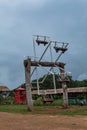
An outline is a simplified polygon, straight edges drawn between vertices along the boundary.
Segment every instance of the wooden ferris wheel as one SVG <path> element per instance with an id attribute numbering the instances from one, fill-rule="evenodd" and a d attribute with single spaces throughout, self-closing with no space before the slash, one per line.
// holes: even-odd
<path id="1" fill-rule="evenodd" d="M 67 83 L 65 80 L 65 63 L 59 62 L 59 60 L 63 53 L 64 54 L 68 49 L 68 47 L 69 43 L 53 41 L 50 40 L 50 37 L 47 36 L 33 35 L 33 43 L 34 55 L 34 59 L 33 61 L 29 55 L 28 58 L 24 60 L 25 74 L 26 90 L 28 101 L 29 110 L 30 109 L 32 110 L 33 105 L 32 100 L 31 87 L 32 81 L 31 83 L 31 78 L 36 72 L 37 78 L 36 76 L 37 82 L 37 94 L 41 94 L 39 92 L 40 86 L 39 88 L 38 73 L 37 69 L 40 67 L 45 68 L 47 71 L 47 73 L 43 80 L 45 80 L 47 76 L 49 73 L 53 75 L 54 92 L 55 93 L 56 93 L 56 89 L 55 76 L 54 69 L 52 69 L 56 67 L 59 68 L 60 74 L 60 80 L 62 85 L 63 91 L 63 106 L 66 107 L 67 107 L 68 103 L 67 91 L 67 87 L 66 83 Z M 43 51 L 41 55 L 40 53 L 39 59 L 37 59 L 38 55 L 37 57 L 37 52 L 38 50 L 39 52 L 41 44 L 43 46 L 42 51 Z M 47 52 L 48 50 L 50 55 L 49 57 L 46 62 L 45 60 L 44 62 L 44 58 Z M 53 57 L 53 52 L 57 54 L 57 56 L 55 57 Z M 31 67 L 34 67 L 32 71 L 31 72 Z M 46 67 L 48 68 L 50 69 L 46 69 Z M 36 47 L 37 45 L 37 49 Z"/>

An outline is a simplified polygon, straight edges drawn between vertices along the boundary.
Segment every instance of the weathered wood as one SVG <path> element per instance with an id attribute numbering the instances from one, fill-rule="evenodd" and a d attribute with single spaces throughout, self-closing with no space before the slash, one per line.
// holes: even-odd
<path id="1" fill-rule="evenodd" d="M 55 52 L 62 51 L 63 53 L 68 50 L 67 49 L 66 47 L 55 47 L 53 48 L 57 51 Z"/>
<path id="2" fill-rule="evenodd" d="M 87 93 L 87 87 L 79 87 L 75 88 L 67 88 L 67 92 L 70 93 Z M 44 90 L 39 90 L 40 94 L 40 95 L 49 94 L 55 94 L 55 90 L 53 89 L 48 89 Z M 56 89 L 56 94 L 62 94 L 63 93 L 63 89 L 61 87 L 60 89 Z M 32 90 L 32 94 L 35 95 L 33 94 L 38 94 L 37 91 L 38 90 Z"/>
<path id="3" fill-rule="evenodd" d="M 39 66 L 40 65 L 46 67 L 56 67 L 56 66 L 60 67 L 64 67 L 65 64 L 60 62 L 41 62 L 35 61 L 31 61 L 31 66 Z"/>
<path id="4" fill-rule="evenodd" d="M 62 82 L 61 81 L 63 92 L 63 107 L 66 108 L 68 107 L 68 98 L 67 85 L 65 81 L 64 82 L 65 78 L 64 74 L 65 72 L 64 67 L 62 68 L 58 68 L 60 69 L 60 73 Z"/>
<path id="5" fill-rule="evenodd" d="M 52 95 L 48 95 L 47 96 L 45 95 L 43 96 L 43 103 L 46 103 L 49 102 L 49 103 L 53 103 L 54 100 L 53 98 Z M 47 97 L 48 96 L 48 97 Z"/>
<path id="6" fill-rule="evenodd" d="M 32 98 L 31 85 L 30 79 L 31 65 L 31 59 L 26 59 L 28 60 L 24 60 L 25 73 L 25 77 L 26 89 L 26 94 L 27 100 L 28 110 L 31 111 L 33 110 L 33 102 Z"/>
<path id="7" fill-rule="evenodd" d="M 48 45 L 48 41 L 38 40 L 35 41 L 39 44 L 37 45 L 42 44 L 44 44 L 44 47 L 47 43 Z"/>

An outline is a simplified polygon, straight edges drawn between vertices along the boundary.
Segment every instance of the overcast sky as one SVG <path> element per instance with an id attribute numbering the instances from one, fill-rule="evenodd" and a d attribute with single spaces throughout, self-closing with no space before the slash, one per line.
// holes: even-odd
<path id="1" fill-rule="evenodd" d="M 32 56 L 33 54 L 33 46 L 32 35 L 35 34 L 45 35 L 50 36 L 52 40 L 62 41 L 70 43 L 68 49 L 68 51 L 64 54 L 62 59 L 61 60 L 66 63 L 66 70 L 70 71 L 71 72 L 74 79 L 81 79 L 87 71 L 87 60 L 86 56 L 87 50 L 87 0 L 0 0 L 0 84 L 6 85 L 7 86 L 11 89 L 15 88 L 21 84 L 25 82 L 24 72 L 24 68 L 23 64 L 24 56 Z"/>

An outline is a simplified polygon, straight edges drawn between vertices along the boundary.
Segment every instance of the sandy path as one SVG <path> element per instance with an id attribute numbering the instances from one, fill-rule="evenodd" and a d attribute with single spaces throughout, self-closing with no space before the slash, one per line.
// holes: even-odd
<path id="1" fill-rule="evenodd" d="M 35 115 L 26 115 L 18 114 L 6 113 L 0 112 L 0 130 L 87 130 L 87 116 L 65 116 L 53 115 L 55 116 L 49 115 L 43 115 L 39 114 Z"/>

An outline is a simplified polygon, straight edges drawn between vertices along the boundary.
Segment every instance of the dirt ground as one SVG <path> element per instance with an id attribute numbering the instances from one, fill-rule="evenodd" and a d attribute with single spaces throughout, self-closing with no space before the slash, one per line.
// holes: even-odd
<path id="1" fill-rule="evenodd" d="M 8 113 L 0 112 L 0 130 L 87 130 L 87 116 L 68 116 L 56 115 L 52 115 L 36 114 L 27 114 L 29 115 L 18 114 Z"/>

